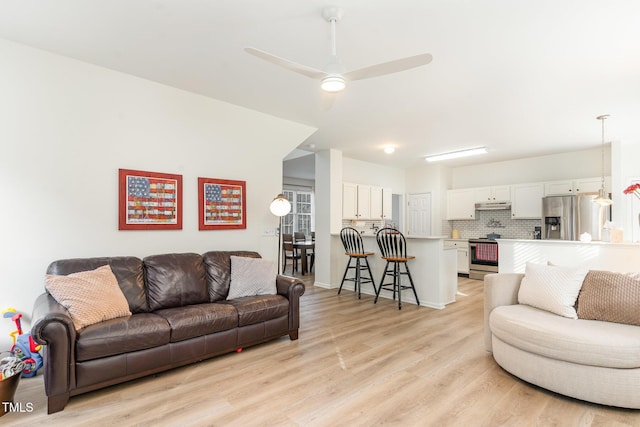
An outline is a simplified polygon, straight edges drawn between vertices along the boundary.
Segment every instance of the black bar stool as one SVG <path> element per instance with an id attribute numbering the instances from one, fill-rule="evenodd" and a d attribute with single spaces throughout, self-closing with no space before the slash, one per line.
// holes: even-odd
<path id="1" fill-rule="evenodd" d="M 394 229 L 388 228 L 382 228 L 376 233 L 376 238 L 381 254 L 382 259 L 386 260 L 386 264 L 374 302 L 377 303 L 379 294 L 382 289 L 392 291 L 394 301 L 398 293 L 398 308 L 402 309 L 401 290 L 412 288 L 417 304 L 419 305 L 419 299 L 406 261 L 416 258 L 413 256 L 407 256 L 406 247 L 406 240 L 402 233 Z M 402 285 L 402 274 L 408 277 L 410 285 Z M 392 276 L 394 282 L 388 283 L 384 283 L 386 276 Z M 404 265 L 405 272 L 401 271 L 400 265 Z"/>
<path id="2" fill-rule="evenodd" d="M 358 298 L 361 299 L 361 283 L 372 283 L 375 292 L 378 293 L 370 268 L 367 257 L 375 254 L 372 252 L 365 252 L 360 233 L 355 229 L 350 227 L 346 227 L 341 230 L 340 235 L 346 254 L 349 258 L 339 289 L 338 294 L 340 294 L 345 281 L 354 281 L 354 291 L 358 293 Z M 351 278 L 347 278 L 347 274 L 350 269 L 355 269 L 355 276 Z M 368 277 L 362 277 L 362 270 L 368 271 Z M 352 260 L 355 260 L 355 265 L 351 266 Z M 364 259 L 364 265 L 360 262 Z"/>

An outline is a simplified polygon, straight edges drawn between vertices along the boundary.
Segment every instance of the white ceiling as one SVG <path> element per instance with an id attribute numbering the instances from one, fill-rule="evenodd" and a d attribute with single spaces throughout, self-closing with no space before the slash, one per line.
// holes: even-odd
<path id="1" fill-rule="evenodd" d="M 344 92 L 331 96 L 321 93 L 318 82 L 249 56 L 242 49 L 249 45 L 314 68 L 324 67 L 329 51 L 329 25 L 321 16 L 322 8 L 333 3 L 319 0 L 103 0 L 43 0 L 21 1 L 0 0 L 0 37 L 317 127 L 318 131 L 299 147 L 312 151 L 330 148 L 342 149 L 345 156 L 404 168 L 423 162 L 420 156 L 486 144 L 491 152 L 475 162 L 534 156 L 597 147 L 601 140 L 598 115 L 608 113 L 607 139 L 640 142 L 640 0 L 480 0 L 343 0 L 338 3 L 344 10 L 344 17 L 338 24 L 338 53 L 347 71 L 419 53 L 432 53 L 432 64 L 397 74 L 350 83 Z M 396 146 L 396 153 L 388 157 L 381 150 L 386 143 Z"/>

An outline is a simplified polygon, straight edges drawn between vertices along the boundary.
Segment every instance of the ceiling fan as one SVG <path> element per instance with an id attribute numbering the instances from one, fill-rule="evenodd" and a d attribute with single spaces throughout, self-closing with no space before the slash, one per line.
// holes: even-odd
<path id="1" fill-rule="evenodd" d="M 331 53 L 329 61 L 322 71 L 311 67 L 299 64 L 252 47 L 243 49 L 248 53 L 262 59 L 311 78 L 320 80 L 322 90 L 329 92 L 337 92 L 344 89 L 347 81 L 361 80 L 399 72 L 427 64 L 432 61 L 432 55 L 427 53 L 395 60 L 366 67 L 356 70 L 345 72 L 337 56 L 336 47 L 336 23 L 342 18 L 343 10 L 337 7 L 328 7 L 323 9 L 323 17 L 331 24 Z"/>

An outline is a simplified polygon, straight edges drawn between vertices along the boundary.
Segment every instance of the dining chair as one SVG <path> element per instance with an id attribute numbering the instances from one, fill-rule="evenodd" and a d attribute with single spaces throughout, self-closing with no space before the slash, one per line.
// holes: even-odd
<path id="1" fill-rule="evenodd" d="M 298 252 L 295 248 L 293 242 L 283 242 L 283 265 L 282 270 L 284 275 L 287 263 L 287 260 L 291 260 L 292 264 L 292 268 L 291 275 L 298 271 L 298 260 L 302 259 Z"/>
<path id="2" fill-rule="evenodd" d="M 351 227 L 344 227 L 339 234 L 345 250 L 345 254 L 349 257 L 338 292 L 340 294 L 345 281 L 354 281 L 354 292 L 357 292 L 358 298 L 361 299 L 361 283 L 372 283 L 376 295 L 378 293 L 368 261 L 368 256 L 374 255 L 374 253 L 365 251 L 360 233 L 355 229 Z M 348 273 L 351 269 L 355 270 L 355 274 L 352 278 L 347 278 Z M 363 277 L 361 272 L 368 272 L 368 277 Z M 352 265 L 352 261 L 355 261 L 355 265 Z"/>
<path id="3" fill-rule="evenodd" d="M 386 261 L 385 268 L 374 301 L 376 304 L 381 290 L 392 291 L 394 301 L 397 293 L 398 297 L 398 309 L 402 309 L 402 304 L 401 291 L 405 289 L 412 289 L 417 303 L 419 305 L 419 300 L 407 263 L 410 260 L 415 259 L 415 256 L 408 256 L 407 251 L 406 240 L 403 234 L 397 230 L 390 228 L 382 228 L 376 233 L 376 238 L 381 254 L 382 259 Z M 402 275 L 409 277 L 409 285 L 402 285 Z M 390 276 L 392 278 L 392 282 L 386 284 L 384 279 Z M 403 273 L 400 266 L 404 266 L 404 271 Z"/>
<path id="4" fill-rule="evenodd" d="M 314 254 L 314 250 L 311 248 L 306 248 L 304 252 L 306 252 L 308 269 L 310 272 L 313 267 L 315 258 Z M 294 243 L 301 243 L 306 242 L 306 237 L 305 233 L 301 232 L 294 232 L 293 237 Z"/>

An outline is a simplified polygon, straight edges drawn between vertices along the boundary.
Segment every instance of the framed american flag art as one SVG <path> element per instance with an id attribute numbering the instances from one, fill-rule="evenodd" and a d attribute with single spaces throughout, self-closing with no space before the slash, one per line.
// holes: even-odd
<path id="1" fill-rule="evenodd" d="M 182 229 L 182 175 L 178 175 L 125 169 L 119 169 L 119 230 Z"/>
<path id="2" fill-rule="evenodd" d="M 246 229 L 246 185 L 245 181 L 228 180 L 207 178 L 198 177 L 198 200 L 199 222 L 199 230 L 206 230 Z"/>

